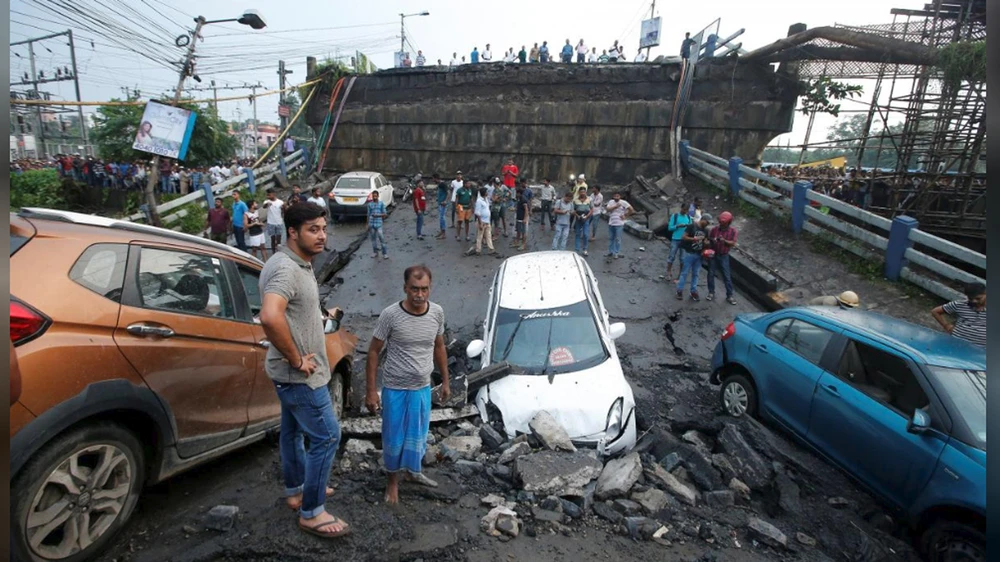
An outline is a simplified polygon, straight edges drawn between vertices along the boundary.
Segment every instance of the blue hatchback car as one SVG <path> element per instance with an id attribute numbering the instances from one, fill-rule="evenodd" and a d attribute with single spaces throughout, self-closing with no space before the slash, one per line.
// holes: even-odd
<path id="1" fill-rule="evenodd" d="M 919 535 L 919 546 L 929 561 L 986 560 L 985 541 L 986 501 L 986 351 L 952 336 L 876 313 L 827 307 L 796 307 L 768 314 L 740 314 L 725 330 L 712 358 L 712 383 L 720 385 L 721 406 L 732 416 L 754 415 L 783 428 L 852 476 L 902 515 Z"/>

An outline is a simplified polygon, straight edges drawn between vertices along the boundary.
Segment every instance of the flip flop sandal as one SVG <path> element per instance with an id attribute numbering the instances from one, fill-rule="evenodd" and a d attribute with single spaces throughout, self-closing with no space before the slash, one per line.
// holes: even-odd
<path id="1" fill-rule="evenodd" d="M 286 504 L 291 510 L 296 511 L 301 508 L 302 502 L 300 501 L 295 504 L 289 504 L 286 500 Z M 330 496 L 334 494 L 336 488 L 328 487 L 326 489 L 326 496 Z"/>
<path id="2" fill-rule="evenodd" d="M 333 520 L 321 523 L 314 526 L 304 525 L 300 522 L 298 525 L 301 530 L 309 534 L 326 539 L 330 539 L 342 537 L 350 533 L 350 525 L 335 516 Z M 325 532 L 322 530 L 325 528 L 336 524 L 341 522 L 344 526 L 341 530 L 333 533 Z"/>

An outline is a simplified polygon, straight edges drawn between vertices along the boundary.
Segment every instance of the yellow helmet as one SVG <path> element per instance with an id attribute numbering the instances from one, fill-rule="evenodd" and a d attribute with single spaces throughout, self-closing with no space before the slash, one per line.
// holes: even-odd
<path id="1" fill-rule="evenodd" d="M 836 297 L 839 304 L 845 307 L 850 308 L 856 308 L 860 303 L 859 297 L 855 292 L 851 291 L 845 291 Z"/>

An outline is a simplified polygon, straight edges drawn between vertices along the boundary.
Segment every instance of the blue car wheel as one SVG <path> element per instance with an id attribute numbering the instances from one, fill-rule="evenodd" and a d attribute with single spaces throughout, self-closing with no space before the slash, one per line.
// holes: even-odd
<path id="1" fill-rule="evenodd" d="M 720 399 L 723 409 L 730 415 L 737 418 L 747 415 L 752 417 L 756 414 L 757 406 L 757 398 L 755 389 L 750 381 L 743 375 L 737 374 L 724 378 L 720 391 Z"/>

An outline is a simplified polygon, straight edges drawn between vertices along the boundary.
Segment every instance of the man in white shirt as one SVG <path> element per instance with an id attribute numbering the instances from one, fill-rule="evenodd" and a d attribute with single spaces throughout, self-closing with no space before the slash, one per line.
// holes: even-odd
<path id="1" fill-rule="evenodd" d="M 549 179 L 545 178 L 539 193 L 539 198 L 541 205 L 540 215 L 541 229 L 544 232 L 547 221 L 554 231 L 556 217 L 553 212 L 553 204 L 556 198 L 556 188 L 552 186 Z"/>
<path id="2" fill-rule="evenodd" d="M 486 44 L 485 48 L 480 54 L 480 58 L 482 62 L 487 63 L 492 62 L 492 53 L 490 48 L 490 44 Z"/>
<path id="3" fill-rule="evenodd" d="M 516 60 L 516 56 L 513 50 L 513 48 L 512 48 L 505 54 L 504 61 L 506 63 L 512 63 Z"/>
<path id="4" fill-rule="evenodd" d="M 580 39 L 579 43 L 576 49 L 577 55 L 577 62 L 581 63 L 585 62 L 588 51 L 583 39 Z"/>
<path id="5" fill-rule="evenodd" d="M 457 193 L 464 185 L 463 177 L 461 171 L 456 172 L 456 179 L 452 181 L 450 185 L 451 189 L 450 201 L 451 205 L 451 227 L 455 229 L 456 205 L 456 199 Z"/>
<path id="6" fill-rule="evenodd" d="M 475 251 L 477 255 L 481 254 L 482 245 L 484 238 L 491 254 L 495 251 L 492 240 L 492 235 L 490 203 L 490 199 L 487 194 L 487 189 L 484 187 L 479 189 L 479 196 L 475 203 L 474 212 L 477 222 L 477 234 L 476 238 Z"/>
<path id="7" fill-rule="evenodd" d="M 596 233 L 598 224 L 603 211 L 604 199 L 600 187 L 595 185 L 591 189 L 591 202 L 592 212 L 590 225 L 591 227 L 591 233 L 590 240 L 593 241 L 596 239 Z"/>
<path id="8" fill-rule="evenodd" d="M 457 52 L 454 52 L 451 60 L 449 64 L 449 66 L 455 66 L 459 65 L 459 60 L 457 54 Z"/>
<path id="9" fill-rule="evenodd" d="M 590 51 L 590 52 L 587 57 L 587 62 L 590 63 L 597 63 L 598 61 L 598 56 L 596 52 L 596 47 Z"/>
<path id="10" fill-rule="evenodd" d="M 617 62 L 620 55 L 619 51 L 619 47 L 618 40 L 615 41 L 612 47 L 608 49 L 607 53 L 609 57 L 609 62 Z"/>
<path id="11" fill-rule="evenodd" d="M 312 189 L 311 196 L 307 200 L 307 202 L 314 204 L 327 211 L 327 204 L 323 197 L 321 196 L 320 192 L 320 188 L 317 187 Z"/>
<path id="12" fill-rule="evenodd" d="M 639 63 L 641 63 L 646 62 L 647 58 L 645 52 L 642 48 L 640 48 L 635 58 L 634 62 Z"/>
<path id="13" fill-rule="evenodd" d="M 426 59 L 422 53 L 422 50 L 418 50 L 418 53 L 416 59 L 416 66 L 418 67 L 422 67 L 426 64 Z"/>
<path id="14" fill-rule="evenodd" d="M 281 242 L 284 229 L 283 214 L 285 202 L 277 198 L 274 188 L 268 188 L 265 202 L 263 203 L 263 207 L 266 211 L 267 216 L 266 225 L 266 235 L 270 238 L 272 253 L 276 252 L 277 248 Z"/>

